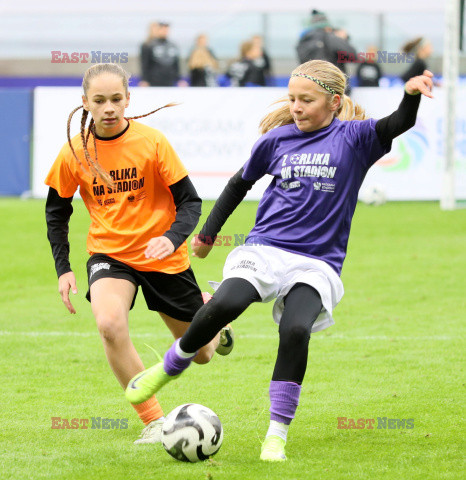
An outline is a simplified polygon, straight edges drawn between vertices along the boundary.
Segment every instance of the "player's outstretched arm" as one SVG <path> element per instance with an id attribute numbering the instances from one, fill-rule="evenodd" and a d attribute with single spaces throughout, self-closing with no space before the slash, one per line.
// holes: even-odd
<path id="1" fill-rule="evenodd" d="M 421 94 L 433 99 L 431 91 L 433 86 L 432 76 L 434 74 L 426 69 L 422 75 L 411 78 L 405 85 L 405 94 L 397 110 L 390 115 L 377 121 L 376 126 L 376 132 L 379 139 L 382 144 L 389 144 L 395 138 L 408 130 L 415 125 L 418 110 L 421 98 Z"/>
<path id="2" fill-rule="evenodd" d="M 191 242 L 193 256 L 201 258 L 205 258 L 211 250 L 218 234 L 229 217 L 244 198 L 255 182 L 242 179 L 243 168 L 242 168 L 231 178 L 216 202 L 199 234 L 195 236 Z"/>
<path id="3" fill-rule="evenodd" d="M 428 70 L 424 70 L 423 74 L 412 78 L 407 81 L 405 85 L 405 91 L 410 95 L 415 95 L 422 94 L 430 98 L 434 98 L 432 94 L 433 82 L 433 73 Z"/>

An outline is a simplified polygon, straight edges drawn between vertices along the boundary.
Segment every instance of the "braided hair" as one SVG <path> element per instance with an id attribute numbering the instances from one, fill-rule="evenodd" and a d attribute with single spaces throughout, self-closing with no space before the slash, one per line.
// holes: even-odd
<path id="1" fill-rule="evenodd" d="M 114 181 L 108 172 L 100 165 L 98 161 L 96 141 L 96 133 L 94 120 L 92 116 L 86 131 L 86 125 L 89 114 L 81 105 L 73 109 L 69 115 L 67 123 L 67 137 L 69 146 L 74 157 L 81 166 L 82 164 L 76 153 L 72 144 L 70 131 L 72 118 L 78 110 L 83 109 L 81 118 L 80 131 L 84 154 L 86 162 L 92 174 L 96 177 L 100 177 L 103 182 L 111 189 L 114 185 Z M 84 95 L 87 95 L 91 80 L 104 73 L 110 73 L 116 75 L 122 80 L 123 86 L 127 96 L 130 76 L 120 65 L 112 63 L 102 63 L 93 65 L 85 72 L 82 84 Z M 177 105 L 177 103 L 169 103 L 165 105 L 145 114 L 131 117 L 125 117 L 126 120 L 137 119 L 145 117 L 165 108 Z M 92 133 L 95 156 L 95 158 L 92 157 L 88 149 L 89 138 Z"/>

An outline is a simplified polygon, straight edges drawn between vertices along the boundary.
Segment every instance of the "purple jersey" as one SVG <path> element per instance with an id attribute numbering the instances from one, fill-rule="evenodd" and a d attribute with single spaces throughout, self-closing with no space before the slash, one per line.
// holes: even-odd
<path id="1" fill-rule="evenodd" d="M 359 189 L 369 168 L 391 148 L 391 144 L 381 145 L 375 130 L 376 119 L 360 121 L 341 121 L 335 118 L 329 126 L 313 132 L 301 132 L 294 123 L 273 129 L 260 138 L 253 147 L 251 156 L 244 166 L 243 180 L 257 180 L 266 174 L 272 175 L 273 179 L 261 199 L 257 212 L 255 225 L 246 239 L 246 244 L 262 244 L 325 261 L 340 275 L 346 252 L 351 223 L 357 201 Z"/>

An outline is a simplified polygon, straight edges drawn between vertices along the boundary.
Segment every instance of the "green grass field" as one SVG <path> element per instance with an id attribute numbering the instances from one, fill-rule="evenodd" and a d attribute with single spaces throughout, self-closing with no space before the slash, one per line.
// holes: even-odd
<path id="1" fill-rule="evenodd" d="M 296 419 L 290 427 L 286 464 L 265 464 L 259 461 L 260 444 L 268 425 L 268 388 L 278 344 L 277 328 L 271 319 L 272 304 L 254 304 L 235 324 L 237 344 L 230 357 L 215 357 L 208 366 L 195 366 L 160 392 L 159 398 L 166 413 L 181 403 L 202 403 L 217 412 L 224 426 L 224 444 L 212 460 L 192 465 L 175 461 L 159 446 L 133 446 L 143 426 L 127 402 L 107 363 L 85 294 L 87 286 L 85 274 L 85 241 L 89 220 L 82 202 L 76 201 L 71 226 L 72 266 L 77 276 L 79 293 L 72 299 L 78 313 L 71 316 L 60 301 L 50 249 L 45 234 L 44 201 L 1 199 L 0 204 L 2 265 L 0 272 L 0 479 L 248 479 L 464 479 L 464 321 L 466 309 L 466 211 L 441 212 L 436 203 L 390 203 L 380 207 L 357 206 L 343 277 L 346 293 L 335 313 L 336 325 L 311 338 L 308 368 Z M 147 311 L 141 294 L 129 318 L 133 341 L 147 366 L 156 360 L 146 343 L 163 352 L 172 343 L 167 330 L 157 315 Z M 208 291 L 207 280 L 220 280 L 224 260 L 232 247 L 217 247 L 206 260 L 193 259 L 192 265 L 202 288 Z M 128 420 L 128 429 L 52 429 L 52 417 L 87 419 L 97 417 Z M 338 417 L 356 419 L 414 419 L 413 429 L 338 429 Z M 254 220 L 256 203 L 246 201 L 236 210 L 222 234 L 247 233 Z M 213 203 L 205 201 L 204 212 L 208 213 Z"/>

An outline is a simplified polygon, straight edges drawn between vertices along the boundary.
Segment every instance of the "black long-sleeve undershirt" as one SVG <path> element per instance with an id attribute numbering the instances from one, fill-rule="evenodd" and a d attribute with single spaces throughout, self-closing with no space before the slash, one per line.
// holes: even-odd
<path id="1" fill-rule="evenodd" d="M 410 95 L 405 92 L 402 100 L 397 110 L 388 116 L 377 121 L 375 128 L 380 144 L 385 145 L 401 134 L 408 130 L 415 125 L 416 118 L 421 99 L 421 95 Z"/>
<path id="2" fill-rule="evenodd" d="M 189 177 L 184 177 L 183 179 L 169 187 L 174 199 L 176 214 L 175 220 L 168 231 L 162 235 L 166 237 L 172 242 L 176 251 L 193 231 L 197 224 L 201 215 L 201 208 L 202 202 L 195 189 Z"/>
<path id="3" fill-rule="evenodd" d="M 71 270 L 69 259 L 70 248 L 68 238 L 70 217 L 73 211 L 72 202 L 73 197 L 66 198 L 60 197 L 57 191 L 50 186 L 46 203 L 46 210 L 47 236 L 50 243 L 58 277 Z M 176 251 L 192 232 L 198 223 L 201 212 L 201 200 L 188 176 L 169 187 L 174 199 L 176 214 L 175 220 L 168 231 L 163 234 L 171 241 Z"/>
<path id="4" fill-rule="evenodd" d="M 68 241 L 69 225 L 69 221 L 73 211 L 72 201 L 73 197 L 64 198 L 60 197 L 57 191 L 50 187 L 48 193 L 45 210 L 47 229 L 47 237 L 50 243 L 58 277 L 65 273 L 71 271 L 69 259 L 70 246 Z"/>
<path id="5" fill-rule="evenodd" d="M 199 240 L 206 244 L 211 244 L 215 240 L 217 235 L 230 215 L 244 198 L 255 182 L 253 181 L 247 181 L 242 178 L 243 168 L 241 168 L 230 180 L 215 204 L 199 234 Z M 403 133 L 412 127 L 415 123 L 421 95 L 410 95 L 405 92 L 402 100 L 397 110 L 390 115 L 377 121 L 375 128 L 376 133 L 381 144 L 386 145 L 396 137 Z"/>

